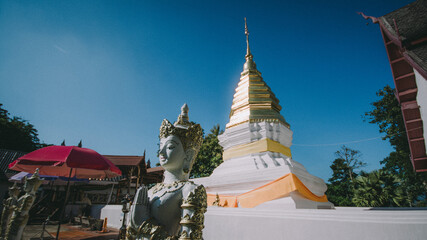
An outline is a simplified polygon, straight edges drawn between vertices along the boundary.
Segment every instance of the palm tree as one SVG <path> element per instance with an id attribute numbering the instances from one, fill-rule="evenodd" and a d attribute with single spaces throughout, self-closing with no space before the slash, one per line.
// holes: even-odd
<path id="1" fill-rule="evenodd" d="M 399 188 L 399 182 L 397 178 L 393 175 L 389 174 L 383 170 L 376 170 L 369 173 L 362 172 L 356 179 L 356 187 L 354 196 L 352 200 L 355 205 L 361 207 L 384 207 L 401 206 L 404 201 L 402 192 L 403 193 L 401 188 Z"/>

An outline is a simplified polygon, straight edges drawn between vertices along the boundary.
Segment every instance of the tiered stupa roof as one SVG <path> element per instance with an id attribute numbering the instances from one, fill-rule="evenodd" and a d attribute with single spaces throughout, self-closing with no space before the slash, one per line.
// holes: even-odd
<path id="1" fill-rule="evenodd" d="M 285 121 L 284 117 L 280 114 L 281 107 L 279 101 L 269 87 L 264 81 L 260 73 L 257 69 L 249 45 L 249 34 L 245 18 L 245 30 L 247 45 L 246 61 L 237 87 L 234 96 L 230 114 L 230 122 L 225 126 L 228 128 L 247 122 L 260 122 L 264 121 L 271 122 L 280 122 L 289 128 L 289 124 Z"/>

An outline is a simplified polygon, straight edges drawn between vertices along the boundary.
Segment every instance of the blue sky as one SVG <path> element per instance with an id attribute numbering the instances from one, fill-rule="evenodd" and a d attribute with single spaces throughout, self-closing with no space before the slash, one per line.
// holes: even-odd
<path id="1" fill-rule="evenodd" d="M 152 163 L 157 162 L 158 132 L 162 119 L 176 120 L 183 102 L 189 104 L 191 120 L 200 123 L 207 133 L 218 122 L 223 130 L 227 122 L 233 94 L 242 70 L 246 45 L 243 18 L 247 16 L 250 35 L 251 49 L 259 71 L 278 98 L 283 108 L 281 113 L 290 124 L 294 134 L 293 158 L 301 163 L 313 174 L 327 180 L 331 174 L 330 166 L 341 143 L 377 138 L 345 145 L 363 152 L 362 160 L 369 163 L 365 170 L 380 168 L 379 162 L 392 150 L 387 141 L 381 141 L 377 126 L 363 121 L 362 115 L 371 109 L 370 103 L 376 100 L 375 93 L 386 84 L 393 85 L 392 76 L 379 28 L 376 24 L 366 25 L 366 21 L 355 12 L 362 11 L 367 15 L 382 16 L 411 2 L 402 0 L 372 1 L 188 1 L 18 1 L 0 0 L 0 101 L 10 113 L 28 120 L 38 129 L 40 139 L 47 143 L 60 144 L 64 138 L 67 144 L 76 145 L 82 138 L 84 147 L 91 148 L 103 154 L 142 155 L 145 148 Z"/>

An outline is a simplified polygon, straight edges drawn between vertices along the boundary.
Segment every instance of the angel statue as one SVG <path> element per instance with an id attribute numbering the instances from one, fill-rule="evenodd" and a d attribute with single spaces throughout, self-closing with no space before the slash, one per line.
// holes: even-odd
<path id="1" fill-rule="evenodd" d="M 8 224 L 12 215 L 14 209 L 17 203 L 18 197 L 20 193 L 20 189 L 15 182 L 13 186 L 9 188 L 9 198 L 3 200 L 3 208 L 1 218 L 1 232 L 0 239 L 3 239 L 5 235 L 7 227 Z"/>
<path id="2" fill-rule="evenodd" d="M 39 177 L 38 170 L 37 168 L 33 175 L 29 178 L 25 177 L 25 182 L 23 187 L 25 194 L 18 199 L 6 231 L 5 239 L 10 240 L 18 240 L 22 239 L 23 232 L 29 218 L 29 212 L 36 198 L 36 193 L 38 189 L 42 183 L 42 181 Z"/>
<path id="3" fill-rule="evenodd" d="M 172 125 L 167 119 L 163 120 L 160 130 L 160 142 L 159 161 L 162 167 L 165 169 L 163 182 L 157 184 L 149 190 L 143 186 L 138 189 L 131 207 L 126 236 L 127 240 L 158 240 L 182 240 L 187 239 L 191 240 L 202 239 L 202 232 L 207 203 L 206 191 L 204 187 L 189 181 L 189 174 L 203 140 L 203 132 L 200 125 L 190 122 L 188 118 L 188 107 L 185 103 L 181 109 L 181 113 L 176 122 Z"/>

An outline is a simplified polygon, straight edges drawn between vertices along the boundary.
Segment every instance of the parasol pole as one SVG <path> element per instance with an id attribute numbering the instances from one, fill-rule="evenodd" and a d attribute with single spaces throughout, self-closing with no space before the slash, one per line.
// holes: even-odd
<path id="1" fill-rule="evenodd" d="M 58 240 L 61 225 L 61 221 L 63 217 L 65 210 L 68 198 L 69 192 L 69 190 L 70 180 L 73 168 L 70 168 L 70 172 L 68 177 L 66 190 L 66 194 L 64 203 L 62 207 L 59 219 L 57 231 L 56 236 L 56 238 L 54 239 Z"/>

